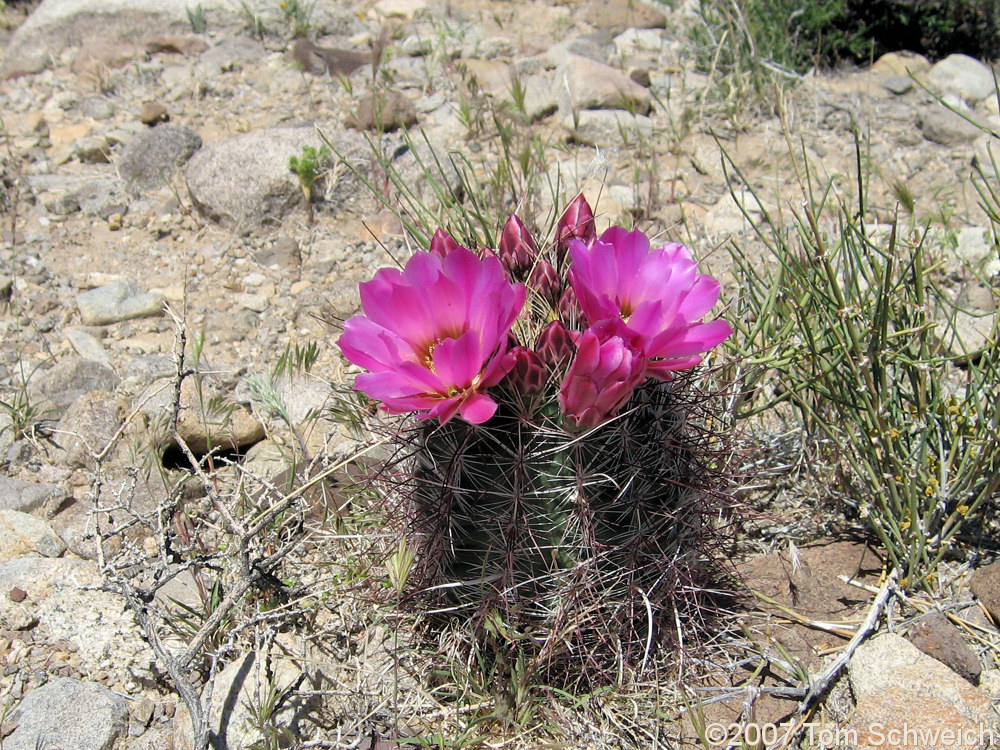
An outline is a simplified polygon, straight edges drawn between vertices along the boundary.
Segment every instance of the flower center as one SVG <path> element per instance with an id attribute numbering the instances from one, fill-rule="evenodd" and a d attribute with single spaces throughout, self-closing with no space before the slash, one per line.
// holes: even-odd
<path id="1" fill-rule="evenodd" d="M 423 348 L 420 358 L 425 367 L 433 373 L 436 374 L 436 373 L 433 361 L 433 353 L 437 345 L 441 343 L 441 339 L 436 339 Z"/>
<path id="2" fill-rule="evenodd" d="M 630 299 L 619 299 L 618 304 L 622 320 L 627 323 L 630 317 L 635 310 L 635 306 Z"/>
<path id="3" fill-rule="evenodd" d="M 425 367 L 432 373 L 436 375 L 433 359 L 433 355 L 436 347 L 444 341 L 450 339 L 458 339 L 464 331 L 460 330 L 453 331 L 447 330 L 438 333 L 421 346 L 416 348 L 415 352 L 417 361 Z"/>

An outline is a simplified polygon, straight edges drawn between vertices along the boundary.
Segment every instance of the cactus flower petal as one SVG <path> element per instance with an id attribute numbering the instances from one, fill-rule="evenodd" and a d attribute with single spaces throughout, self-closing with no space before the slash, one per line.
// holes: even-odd
<path id="1" fill-rule="evenodd" d="M 561 409 L 569 421 L 579 427 L 593 427 L 601 424 L 615 415 L 645 378 L 646 358 L 638 344 L 638 337 L 619 321 L 611 319 L 587 329 L 578 338 L 576 355 L 561 386 L 558 398 Z"/>
<path id="2" fill-rule="evenodd" d="M 391 413 L 424 412 L 421 417 L 438 417 L 443 424 L 457 414 L 475 424 L 491 418 L 497 404 L 483 391 L 499 382 L 512 365 L 505 357 L 508 334 L 526 299 L 525 286 L 509 282 L 497 257 L 477 258 L 470 250 L 455 246 L 443 258 L 429 252 L 414 254 L 403 269 L 380 269 L 372 280 L 361 285 L 362 313 L 347 321 L 338 343 L 346 359 L 370 372 L 357 375 L 355 387 L 377 400 Z"/>
<path id="3" fill-rule="evenodd" d="M 568 276 L 583 313 L 590 322 L 618 318 L 640 337 L 643 350 L 648 359 L 648 375 L 667 379 L 671 371 L 692 368 L 701 361 L 701 356 L 733 333 L 728 323 L 722 320 L 702 321 L 719 299 L 720 283 L 710 275 L 698 273 L 696 263 L 685 246 L 673 242 L 651 250 L 648 238 L 641 232 L 612 227 L 589 246 L 579 241 L 570 242 L 572 264 Z"/>
<path id="4" fill-rule="evenodd" d="M 471 424 L 480 424 L 487 421 L 493 416 L 497 409 L 497 403 L 491 398 L 482 394 L 474 394 L 462 402 L 458 409 L 460 417 Z M 447 420 L 442 419 L 442 424 Z"/>

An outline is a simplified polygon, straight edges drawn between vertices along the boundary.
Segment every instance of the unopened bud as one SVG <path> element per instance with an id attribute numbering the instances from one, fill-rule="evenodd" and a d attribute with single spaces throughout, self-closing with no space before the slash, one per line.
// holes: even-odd
<path id="1" fill-rule="evenodd" d="M 561 266 L 569 245 L 569 241 L 578 240 L 590 245 L 596 237 L 596 231 L 593 211 L 581 192 L 566 208 L 557 225 L 556 232 L 556 248 L 557 258 Z"/>
<path id="2" fill-rule="evenodd" d="M 638 336 L 632 332 L 619 320 L 608 320 L 583 332 L 579 337 L 576 355 L 560 388 L 558 399 L 561 408 L 570 423 L 580 427 L 593 427 L 601 424 L 617 414 L 645 378 L 646 358 L 639 344 Z"/>
<path id="3" fill-rule="evenodd" d="M 429 251 L 442 259 L 461 245 L 450 235 L 442 229 L 438 228 L 432 237 L 430 243 Z"/>
<path id="4" fill-rule="evenodd" d="M 539 260 L 535 265 L 527 283 L 530 288 L 554 307 L 558 304 L 562 291 L 562 284 L 558 273 L 550 263 L 544 260 Z"/>
<path id="5" fill-rule="evenodd" d="M 545 366 L 537 354 L 524 346 L 517 346 L 506 353 L 505 357 L 510 368 L 503 383 L 515 393 L 529 395 L 544 389 L 547 377 Z"/>
<path id="6" fill-rule="evenodd" d="M 516 215 L 511 215 L 507 220 L 499 241 L 498 254 L 505 267 L 512 275 L 520 275 L 526 273 L 531 267 L 538 255 L 538 247 L 530 232 Z"/>
<path id="7" fill-rule="evenodd" d="M 535 344 L 535 351 L 541 361 L 550 368 L 557 369 L 565 364 L 574 354 L 576 349 L 572 335 L 561 321 L 557 320 L 549 323 L 540 333 Z"/>
<path id="8" fill-rule="evenodd" d="M 580 321 L 583 315 L 575 290 L 571 287 L 567 287 L 563 292 L 556 307 L 561 320 L 573 323 Z"/>

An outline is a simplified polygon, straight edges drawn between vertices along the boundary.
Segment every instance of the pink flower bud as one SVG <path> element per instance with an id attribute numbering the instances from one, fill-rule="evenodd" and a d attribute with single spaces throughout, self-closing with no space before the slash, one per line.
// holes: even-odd
<path id="1" fill-rule="evenodd" d="M 556 230 L 556 249 L 558 262 L 561 266 L 571 240 L 579 240 L 589 246 L 596 237 L 596 231 L 593 211 L 581 192 L 569 205 L 568 205 L 558 223 Z"/>
<path id="2" fill-rule="evenodd" d="M 571 424 L 581 427 L 595 427 L 613 417 L 629 399 L 637 386 L 645 380 L 646 359 L 633 333 L 618 320 L 608 320 L 588 329 L 581 334 L 577 342 L 577 353 L 560 388 L 558 399 L 562 411 Z"/>
<path id="3" fill-rule="evenodd" d="M 553 307 L 557 306 L 562 292 L 562 284 L 558 273 L 550 263 L 544 260 L 539 260 L 533 269 L 527 282 L 528 286 Z"/>
<path id="4" fill-rule="evenodd" d="M 535 351 L 542 362 L 550 368 L 556 369 L 568 362 L 575 352 L 576 347 L 571 333 L 561 321 L 557 320 L 549 323 L 540 333 L 535 344 Z"/>
<path id="5" fill-rule="evenodd" d="M 544 388 L 546 381 L 546 368 L 537 354 L 524 346 L 516 346 L 505 354 L 504 366 L 510 368 L 503 382 L 513 392 L 525 395 L 529 395 L 537 392 Z"/>
<path id="6" fill-rule="evenodd" d="M 561 320 L 569 322 L 575 322 L 581 320 L 582 316 L 582 312 L 575 290 L 571 287 L 567 287 L 563 292 L 556 307 Z"/>
<path id="7" fill-rule="evenodd" d="M 503 230 L 499 243 L 498 254 L 506 269 L 513 275 L 520 275 L 526 273 L 531 267 L 538 255 L 538 247 L 531 234 L 520 219 L 515 215 L 511 215 L 508 219 Z"/>
<path id="8" fill-rule="evenodd" d="M 429 251 L 433 254 L 442 259 L 460 246 L 458 242 L 445 231 L 439 227 L 432 237 L 430 243 Z"/>

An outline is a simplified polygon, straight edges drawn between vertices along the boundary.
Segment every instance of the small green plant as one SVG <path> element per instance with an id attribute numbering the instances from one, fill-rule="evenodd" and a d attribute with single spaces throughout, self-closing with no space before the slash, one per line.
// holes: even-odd
<path id="1" fill-rule="evenodd" d="M 921 229 L 898 220 L 882 231 L 870 229 L 863 174 L 859 179 L 858 206 L 839 201 L 830 183 L 818 184 L 806 168 L 801 173 L 804 206 L 794 214 L 795 234 L 786 233 L 765 209 L 755 228 L 774 262 L 765 265 L 733 248 L 741 289 L 732 318 L 740 329 L 740 352 L 757 370 L 746 386 L 753 392 L 766 380 L 782 384 L 767 400 L 747 403 L 746 416 L 787 403 L 797 411 L 808 435 L 827 439 L 829 457 L 838 469 L 848 500 L 884 547 L 890 562 L 909 586 L 928 585 L 941 559 L 1000 485 L 1000 352 L 995 324 L 984 341 L 972 344 L 958 324 L 963 314 L 942 286 L 941 266 Z M 983 202 L 995 206 L 996 194 L 984 186 Z M 727 165 L 742 179 L 731 160 Z"/>
<path id="2" fill-rule="evenodd" d="M 308 36 L 311 26 L 310 19 L 315 3 L 301 0 L 281 0 L 279 6 L 291 36 L 296 38 Z"/>
<path id="3" fill-rule="evenodd" d="M 295 173 L 298 179 L 307 211 L 307 220 L 310 225 L 314 223 L 314 215 L 312 206 L 313 194 L 313 189 L 319 175 L 317 171 L 322 162 L 332 154 L 329 147 L 325 145 L 319 148 L 307 145 L 303 147 L 301 156 L 291 156 L 289 162 L 289 169 Z"/>
<path id="4" fill-rule="evenodd" d="M 212 578 L 210 586 L 206 588 L 204 584 L 204 578 L 198 566 L 192 566 L 192 576 L 199 593 L 200 605 L 195 606 L 170 597 L 173 616 L 167 622 L 169 628 L 179 637 L 187 641 L 192 639 L 212 616 L 223 600 L 223 585 L 220 577 Z M 218 629 L 213 631 L 210 641 L 206 645 L 212 648 L 217 648 L 225 641 L 226 633 L 231 623 L 227 618 Z"/>
<path id="5" fill-rule="evenodd" d="M 256 12 L 254 8 L 245 0 L 240 0 L 239 4 L 240 8 L 240 12 L 244 21 L 244 28 L 250 31 L 257 39 L 262 41 L 267 32 L 266 25 L 262 16 Z"/>
<path id="6" fill-rule="evenodd" d="M 53 411 L 42 401 L 36 400 L 29 391 L 29 383 L 41 365 L 26 372 L 24 359 L 18 361 L 18 377 L 9 388 L 7 394 L 0 398 L 0 410 L 5 411 L 10 421 L 0 428 L 0 438 L 8 434 L 12 440 L 26 439 L 33 440 L 38 437 L 39 427 L 44 421 L 46 415 Z"/>
<path id="7" fill-rule="evenodd" d="M 250 697 L 246 703 L 250 716 L 249 725 L 259 734 L 259 738 L 248 746 L 247 750 L 276 750 L 293 746 L 297 738 L 290 728 L 279 725 L 277 718 L 284 700 L 288 697 L 286 691 L 279 690 L 271 675 L 259 686 L 257 694 Z"/>
<path id="8" fill-rule="evenodd" d="M 193 31 L 198 34 L 204 33 L 207 28 L 207 20 L 203 6 L 200 3 L 193 7 L 190 6 L 186 7 L 186 14 Z"/>
<path id="9" fill-rule="evenodd" d="M 416 557 L 416 551 L 403 537 L 400 541 L 398 548 L 389 558 L 386 563 L 386 568 L 390 583 L 395 593 L 397 600 L 401 598 L 407 587 L 408 582 Z"/>
<path id="10" fill-rule="evenodd" d="M 321 354 L 320 345 L 315 341 L 311 341 L 304 345 L 289 343 L 275 365 L 273 372 L 275 377 L 286 376 L 292 376 L 298 373 L 309 373 Z"/>

